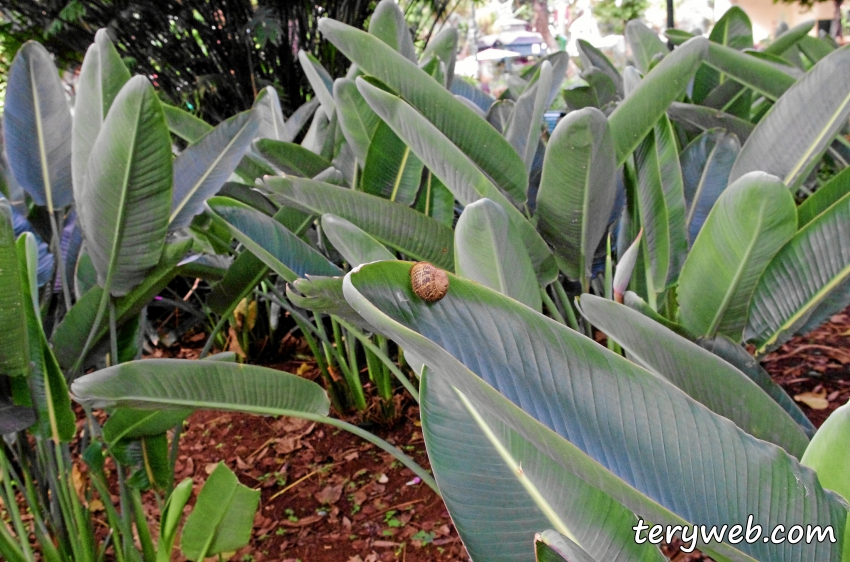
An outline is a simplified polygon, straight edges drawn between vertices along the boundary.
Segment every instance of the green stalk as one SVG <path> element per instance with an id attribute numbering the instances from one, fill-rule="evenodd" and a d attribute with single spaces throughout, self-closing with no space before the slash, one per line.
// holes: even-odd
<path id="1" fill-rule="evenodd" d="M 140 543 L 142 548 L 144 562 L 155 562 L 156 558 L 156 551 L 151 536 L 143 508 L 140 492 L 136 488 L 129 491 L 132 504 L 136 528 Z"/>
<path id="2" fill-rule="evenodd" d="M 14 491 L 11 484 L 11 480 L 8 469 L 8 460 L 5 451 L 5 447 L 0 446 L 0 473 L 2 476 L 5 493 L 3 499 L 7 511 L 10 517 L 17 536 L 20 549 L 16 548 L 15 554 L 19 554 L 22 560 L 30 561 L 34 561 L 34 556 L 30 546 L 27 533 L 20 515 Z M 0 522 L 0 530 L 8 534 L 5 523 Z M 4 536 L 4 542 L 8 542 L 17 547 L 16 541 L 9 536 L 10 540 L 6 541 Z"/>
<path id="3" fill-rule="evenodd" d="M 543 302 L 553 319 L 562 324 L 566 325 L 566 322 L 563 316 L 554 302 L 548 294 L 546 290 L 541 287 L 540 292 Z"/>
<path id="4" fill-rule="evenodd" d="M 350 388 L 357 391 L 354 395 L 356 407 L 360 410 L 365 410 L 366 406 L 366 402 L 362 384 L 360 377 L 359 367 L 357 359 L 357 339 L 353 338 L 350 331 L 346 329 L 344 339 L 348 356 L 349 367 L 353 377 L 356 380 L 350 383 Z"/>
<path id="5" fill-rule="evenodd" d="M 341 369 L 350 393 L 357 409 L 362 411 L 366 406 L 361 383 L 357 372 L 353 371 L 344 352 L 344 345 L 340 328 L 338 323 L 333 316 L 331 316 L 332 330 L 333 331 L 334 343 L 331 347 L 334 352 L 334 356 Z"/>
<path id="6" fill-rule="evenodd" d="M 604 287 L 605 298 L 609 300 L 613 300 L 613 272 L 611 248 L 611 237 L 610 234 L 607 236 Z M 618 354 L 622 353 L 620 346 L 609 336 L 607 339 L 607 345 L 608 349 Z"/>
<path id="7" fill-rule="evenodd" d="M 52 239 L 53 253 L 56 258 L 57 274 L 59 278 L 66 310 L 71 309 L 71 298 L 67 278 L 67 273 L 61 249 L 61 237 L 56 214 L 62 211 L 50 212 L 50 222 L 52 234 Z"/>
<path id="8" fill-rule="evenodd" d="M 115 311 L 114 300 L 110 298 L 109 301 L 109 324 L 110 346 L 110 350 L 111 356 L 109 364 L 112 365 L 117 365 L 119 361 L 116 318 Z"/>
<path id="9" fill-rule="evenodd" d="M 560 282 L 557 279 L 554 284 L 556 294 L 564 309 L 569 327 L 576 331 L 581 332 L 576 316 L 569 298 Z"/>
<path id="10" fill-rule="evenodd" d="M 294 320 L 301 330 L 302 334 L 316 361 L 321 374 L 326 383 L 327 389 L 332 403 L 335 409 L 340 412 L 344 411 L 337 394 L 336 386 L 328 370 L 321 353 L 320 353 L 317 342 L 313 337 L 308 326 L 311 326 L 309 322 L 302 321 L 299 317 L 293 316 Z"/>

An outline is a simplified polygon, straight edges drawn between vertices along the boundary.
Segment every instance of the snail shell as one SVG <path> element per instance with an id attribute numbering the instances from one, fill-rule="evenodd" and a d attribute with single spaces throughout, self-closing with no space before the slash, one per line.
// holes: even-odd
<path id="1" fill-rule="evenodd" d="M 446 272 L 427 262 L 417 262 L 410 270 L 410 275 L 412 287 L 415 294 L 427 302 L 435 302 L 440 300 L 447 294 L 449 286 L 449 281 Z"/>

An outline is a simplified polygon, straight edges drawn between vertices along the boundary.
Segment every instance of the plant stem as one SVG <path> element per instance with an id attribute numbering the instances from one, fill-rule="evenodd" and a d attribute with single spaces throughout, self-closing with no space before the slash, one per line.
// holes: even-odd
<path id="1" fill-rule="evenodd" d="M 563 316 L 558 309 L 558 308 L 545 289 L 541 288 L 540 291 L 543 302 L 553 319 L 562 324 L 566 325 L 566 322 Z"/>
<path id="2" fill-rule="evenodd" d="M 569 298 L 560 282 L 557 280 L 553 284 L 555 287 L 555 292 L 563 307 L 566 314 L 566 318 L 569 326 L 576 331 L 581 332 L 576 316 Z"/>
<path id="3" fill-rule="evenodd" d="M 57 272 L 59 278 L 66 310 L 70 310 L 71 306 L 71 298 L 67 278 L 67 274 L 64 261 L 64 257 L 62 253 L 60 231 L 58 227 L 58 223 L 56 214 L 62 211 L 50 212 L 50 220 L 54 250 L 54 254 L 56 258 Z"/>
<path id="4" fill-rule="evenodd" d="M 5 492 L 3 499 L 8 514 L 12 521 L 21 550 L 16 553 L 20 555 L 22 559 L 34 561 L 34 556 L 31 548 L 29 544 L 28 534 L 25 529 L 19 511 L 14 491 L 11 484 L 11 480 L 8 469 L 8 459 L 5 453 L 5 447 L 0 445 L 0 475 L 2 475 L 3 484 Z M 5 523 L 0 522 L 0 530 L 8 533 Z M 14 539 L 4 541 L 16 547 Z"/>

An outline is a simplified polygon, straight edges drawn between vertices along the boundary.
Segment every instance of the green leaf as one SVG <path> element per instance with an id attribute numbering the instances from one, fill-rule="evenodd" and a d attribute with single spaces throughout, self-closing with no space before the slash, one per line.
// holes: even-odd
<path id="1" fill-rule="evenodd" d="M 740 150 L 740 144 L 736 136 L 717 130 L 709 130 L 697 137 L 681 152 L 680 157 L 685 200 L 687 210 L 685 220 L 688 236 L 689 246 L 692 246 L 710 211 L 721 194 L 727 186 L 729 173 Z"/>
<path id="2" fill-rule="evenodd" d="M 842 71 L 850 65 L 850 48 L 842 48 L 824 58 L 796 84 L 781 97 L 759 123 L 743 147 L 730 175 L 731 183 L 750 171 L 759 170 L 778 176 L 789 188 L 796 188 L 808 175 L 831 143 L 835 135 L 845 126 L 850 115 L 850 73 Z M 776 139 L 784 139 L 780 147 L 775 144 Z"/>
<path id="3" fill-rule="evenodd" d="M 672 102 L 666 112 L 671 120 L 684 127 L 688 133 L 699 133 L 716 128 L 724 129 L 730 133 L 735 134 L 742 144 L 746 141 L 754 127 L 751 123 L 737 117 L 712 108 L 682 103 Z"/>
<path id="4" fill-rule="evenodd" d="M 409 206 L 413 203 L 418 191 L 422 175 L 423 163 L 386 123 L 380 121 L 369 145 L 361 182 L 361 186 L 364 192 Z"/>
<path id="5" fill-rule="evenodd" d="M 182 518 L 183 513 L 183 509 L 186 505 L 191 495 L 193 482 L 191 478 L 186 478 L 179 483 L 170 493 L 160 516 L 160 536 L 157 548 L 158 551 L 157 562 L 168 562 L 171 558 L 171 552 L 173 548 L 173 544 L 177 534 L 178 526 Z"/>
<path id="6" fill-rule="evenodd" d="M 161 491 L 171 484 L 171 467 L 168 459 L 169 451 L 167 436 L 162 433 L 157 435 L 145 436 L 132 440 L 120 440 L 111 444 L 110 451 L 119 464 L 131 469 L 132 473 L 126 480 L 126 485 L 139 490 L 147 490 L 153 488 Z"/>
<path id="7" fill-rule="evenodd" d="M 554 247 L 560 266 L 568 277 L 581 282 L 586 291 L 591 272 L 594 254 L 607 228 L 615 197 L 617 165 L 613 142 L 606 118 L 602 112 L 593 107 L 569 113 L 557 125 L 547 145 L 537 202 L 536 215 L 540 232 Z"/>
<path id="8" fill-rule="evenodd" d="M 238 114 L 223 122 L 196 142 L 184 150 L 175 160 L 173 166 L 174 175 L 171 211 L 168 224 L 171 230 L 188 226 L 194 216 L 202 212 L 204 201 L 215 194 L 224 184 L 236 168 L 249 145 L 255 136 L 258 128 L 258 120 L 256 114 L 250 111 Z"/>
<path id="9" fill-rule="evenodd" d="M 583 550 L 574 542 L 568 538 L 552 530 L 547 530 L 535 536 L 536 562 L 595 562 L 593 558 Z"/>
<path id="10" fill-rule="evenodd" d="M 797 44 L 800 39 L 808 35 L 814 25 L 814 20 L 807 20 L 791 29 L 789 29 L 780 35 L 764 49 L 765 53 L 773 55 L 781 55 Z"/>
<path id="11" fill-rule="evenodd" d="M 744 327 L 747 323 L 748 309 L 759 278 L 773 257 L 796 232 L 796 210 L 790 193 L 776 177 L 753 171 L 726 188 L 711 211 L 686 260 L 679 280 L 678 297 L 681 324 L 697 336 L 726 335 L 736 342 L 740 342 Z"/>
<path id="12" fill-rule="evenodd" d="M 254 289 L 266 276 L 269 272 L 269 268 L 249 250 L 244 250 L 236 258 L 228 269 L 221 281 L 214 285 L 207 300 L 208 305 L 212 311 L 219 315 L 224 315 L 240 300 L 250 291 Z"/>
<path id="13" fill-rule="evenodd" d="M 797 208 L 798 224 L 798 229 L 801 229 L 831 206 L 850 192 L 850 167 L 843 170 L 820 187 Z"/>
<path id="14" fill-rule="evenodd" d="M 739 6 L 731 6 L 714 26 L 709 37 L 710 42 L 726 46 L 739 51 L 753 47 L 753 37 L 751 20 Z M 694 78 L 693 98 L 696 103 L 702 103 L 707 95 L 724 81 L 726 77 L 710 67 L 703 65 L 698 70 Z"/>
<path id="15" fill-rule="evenodd" d="M 555 278 L 556 272 L 551 252 L 529 221 L 519 212 L 507 198 L 488 178 L 484 173 L 430 123 L 409 105 L 399 98 L 385 92 L 358 78 L 358 87 L 370 105 L 413 151 L 424 163 L 433 174 L 437 176 L 463 205 L 468 205 L 483 197 L 493 200 L 504 209 L 522 237 L 531 258 L 541 284 L 548 284 Z M 494 129 L 487 125 L 494 134 Z"/>
<path id="16" fill-rule="evenodd" d="M 628 307 L 587 293 L 580 298 L 580 311 L 591 323 L 613 339 L 625 349 L 630 360 L 663 377 L 717 414 L 728 418 L 749 434 L 782 447 L 794 457 L 800 458 L 809 442 L 806 433 L 784 409 L 747 376 L 724 360 Z"/>
<path id="17" fill-rule="evenodd" d="M 255 514 L 259 506 L 260 491 L 251 489 L 241 484 L 235 475 L 223 462 L 219 462 L 199 493 L 196 503 L 183 528 L 180 547 L 188 560 L 201 561 L 207 557 L 222 553 L 236 551 L 250 541 Z"/>
<path id="18" fill-rule="evenodd" d="M 850 193 L 808 223 L 773 257 L 758 282 L 749 309 L 749 317 L 744 338 L 756 344 L 758 354 L 777 347 L 808 324 L 820 324 L 829 316 L 841 310 L 850 303 L 847 287 L 850 273 Z M 839 296 L 838 302 L 829 302 L 832 295 Z"/>
<path id="19" fill-rule="evenodd" d="M 424 61 L 431 57 L 436 57 L 442 64 L 445 68 L 445 73 L 446 87 L 449 88 L 453 82 L 455 64 L 457 55 L 458 31 L 456 27 L 450 25 L 444 27 L 431 38 L 422 53 L 421 60 Z"/>
<path id="20" fill-rule="evenodd" d="M 498 291 L 540 312 L 542 306 L 540 292 L 529 257 L 507 215 L 499 205 L 485 198 L 479 200 L 465 208 L 458 221 L 455 231 L 455 270 L 457 274 Z"/>
<path id="21" fill-rule="evenodd" d="M 795 79 L 787 73 L 768 62 L 725 46 L 710 42 L 704 62 L 709 66 L 771 100 L 777 100 L 795 83 Z"/>
<path id="22" fill-rule="evenodd" d="M 12 62 L 5 93 L 3 120 L 3 132 L 8 163 L 18 184 L 38 205 L 47 207 L 50 213 L 71 204 L 74 199 L 72 183 L 71 154 L 72 119 L 59 74 L 47 50 L 39 43 L 28 41 L 20 49 Z"/>
<path id="23" fill-rule="evenodd" d="M 297 278 L 308 274 L 333 276 L 341 275 L 342 271 L 330 262 L 322 255 L 274 219 L 237 201 L 221 197 L 213 197 L 207 203 L 212 212 L 226 222 L 232 234 L 236 238 L 269 267 L 288 282 L 292 282 Z"/>
<path id="24" fill-rule="evenodd" d="M 822 39 L 813 37 L 807 35 L 800 38 L 797 44 L 800 50 L 812 64 L 815 64 L 835 50 L 834 47 Z"/>
<path id="25" fill-rule="evenodd" d="M 378 4 L 371 16 L 368 31 L 372 35 L 378 38 L 410 61 L 416 62 L 416 53 L 412 37 L 404 14 L 394 0 L 381 0 Z"/>
<path id="26" fill-rule="evenodd" d="M 591 44 L 583 39 L 578 39 L 576 45 L 582 65 L 583 69 L 596 68 L 604 72 L 612 81 L 615 85 L 619 98 L 625 97 L 622 77 L 617 69 L 603 53 Z"/>
<path id="27" fill-rule="evenodd" d="M 495 183 L 518 201 L 523 200 L 528 182 L 527 172 L 520 157 L 507 141 L 478 116 L 415 64 L 404 57 L 375 37 L 339 22 L 325 18 L 319 21 L 319 31 L 365 73 L 376 78 L 388 86 L 424 115 L 431 123 L 493 179 Z"/>
<path id="28" fill-rule="evenodd" d="M 625 27 L 625 36 L 634 58 L 637 69 L 644 75 L 648 73 L 654 59 L 666 56 L 669 52 L 668 48 L 661 40 L 655 32 L 639 20 L 635 19 L 627 23 Z"/>
<path id="29" fill-rule="evenodd" d="M 642 369 L 578 333 L 484 287 L 450 274 L 448 294 L 437 303 L 428 303 L 414 296 L 407 280 L 410 263 L 382 262 L 363 266 L 343 279 L 346 300 L 370 323 L 427 364 L 435 376 L 445 377 L 484 415 L 501 420 L 556 461 L 564 472 L 572 472 L 644 518 L 658 524 L 680 524 L 684 521 L 708 525 L 731 525 L 746 521 L 749 514 L 764 528 L 801 523 L 833 525 L 838 538 L 847 518 L 847 505 L 818 485 L 816 475 L 778 447 L 748 435 L 725 418 L 712 413 L 665 380 Z M 719 544 L 699 548 L 715 559 L 754 560 L 837 560 L 843 537 L 836 542 Z M 740 498 L 752 481 L 758 481 L 760 493 Z M 547 431 L 529 415 L 552 430 Z"/>
<path id="30" fill-rule="evenodd" d="M 406 206 L 358 191 L 310 180 L 290 178 L 266 178 L 265 183 L 273 198 L 287 205 L 293 205 L 306 212 L 319 215 L 330 213 L 346 219 L 385 245 L 420 261 L 428 261 L 444 269 L 450 269 L 453 265 L 453 231 L 448 227 Z"/>
<path id="31" fill-rule="evenodd" d="M 705 56 L 708 42 L 705 38 L 695 37 L 676 49 L 649 72 L 608 118 L 616 150 L 618 165 L 623 163 L 642 140 L 652 129 L 671 103 L 679 98 L 686 88 L 688 83 Z"/>
<path id="32" fill-rule="evenodd" d="M 321 219 L 322 232 L 326 235 L 336 249 L 351 266 L 355 267 L 363 263 L 386 260 L 394 260 L 395 256 L 383 245 L 368 234 L 350 222 L 338 216 L 329 213 L 323 215 Z"/>
<path id="33" fill-rule="evenodd" d="M 831 413 L 815 435 L 805 453 L 801 462 L 817 472 L 819 482 L 823 487 L 831 489 L 839 493 L 847 500 L 850 496 L 850 473 L 847 469 L 850 464 L 850 401 Z"/>
<path id="34" fill-rule="evenodd" d="M 126 83 L 115 99 L 94 145 L 88 165 L 86 178 L 77 209 L 88 252 L 98 274 L 98 283 L 113 296 L 123 296 L 144 280 L 146 275 L 159 261 L 165 238 L 172 195 L 172 164 L 171 141 L 160 104 L 153 88 L 146 78 L 138 76 Z"/>
<path id="35" fill-rule="evenodd" d="M 334 81 L 333 92 L 339 118 L 339 122 L 342 132 L 359 162 L 363 165 L 367 160 L 367 155 L 375 130 L 378 126 L 380 119 L 368 105 L 359 92 L 354 81 L 344 78 Z"/>
<path id="36" fill-rule="evenodd" d="M 554 526 L 562 533 L 572 536 L 601 560 L 622 561 L 664 561 L 657 547 L 648 544 L 636 545 L 631 527 L 637 524 L 636 516 L 600 489 L 559 465 L 552 452 L 537 447 L 496 416 L 480 411 L 443 376 L 427 371 L 422 380 L 422 412 L 423 432 L 428 452 L 443 499 L 472 559 L 492 561 L 529 561 L 531 542 L 540 528 Z"/>
<path id="37" fill-rule="evenodd" d="M 266 86 L 258 94 L 252 106 L 252 112 L 258 116 L 259 124 L 256 133 L 257 137 L 279 141 L 290 141 L 292 140 L 287 133 L 286 126 L 277 92 L 272 86 Z"/>
<path id="38" fill-rule="evenodd" d="M 0 332 L 0 373 L 13 377 L 26 375 L 29 370 L 29 361 L 25 301 L 30 296 L 22 294 L 18 260 L 10 204 L 5 198 L 0 198 L 0 286 L 6 288 L 0 292 L 0 324 L 4 327 Z"/>
<path id="39" fill-rule="evenodd" d="M 332 314 L 369 332 L 375 332 L 374 328 L 363 320 L 346 301 L 342 289 L 342 277 L 312 277 L 308 279 L 299 279 L 287 286 L 287 298 L 296 306 L 321 314 Z"/>
<path id="40" fill-rule="evenodd" d="M 644 230 L 644 240 L 654 291 L 658 294 L 676 281 L 686 257 L 688 246 L 683 182 L 675 136 L 671 125 L 666 116 L 662 117 L 652 132 L 635 151 L 635 163 L 638 177 L 637 204 L 641 225 Z"/>
<path id="41" fill-rule="evenodd" d="M 285 122 L 284 133 L 282 140 L 286 142 L 293 142 L 301 131 L 306 123 L 312 118 L 319 105 L 318 99 L 312 99 L 298 107 Z"/>
<path id="42" fill-rule="evenodd" d="M 184 140 L 191 145 L 208 133 L 213 130 L 213 126 L 198 118 L 183 109 L 166 104 L 162 104 L 164 114 L 169 131 L 178 137 Z"/>
<path id="43" fill-rule="evenodd" d="M 113 443 L 119 440 L 129 440 L 147 436 L 154 436 L 162 434 L 179 424 L 192 413 L 192 409 L 143 410 L 130 408 L 117 408 L 103 426 L 103 438 L 106 443 Z"/>
<path id="44" fill-rule="evenodd" d="M 321 64 L 315 56 L 300 49 L 298 53 L 298 58 L 304 72 L 323 110 L 327 116 L 333 115 L 335 108 L 333 96 L 333 81 L 327 71 Z"/>
<path id="45" fill-rule="evenodd" d="M 454 209 L 455 201 L 454 196 L 438 178 L 426 168 L 423 181 L 414 204 L 413 208 L 425 215 L 433 218 L 444 225 L 451 227 L 454 221 Z"/>
<path id="46" fill-rule="evenodd" d="M 118 52 L 104 28 L 97 31 L 94 42 L 88 49 L 81 68 L 76 90 L 72 131 L 72 159 L 71 163 L 75 198 L 79 197 L 84 183 L 89 157 L 100 129 L 115 98 L 123 86 L 131 77 Z"/>
<path id="47" fill-rule="evenodd" d="M 258 139 L 254 145 L 256 151 L 269 162 L 287 174 L 310 178 L 333 166 L 330 162 L 318 155 L 297 144 L 268 139 Z"/>
<path id="48" fill-rule="evenodd" d="M 550 105 L 548 97 L 554 80 L 552 66 L 548 61 L 544 61 L 539 70 L 523 93 L 518 98 L 504 131 L 504 136 L 511 144 L 524 162 L 526 169 L 530 171 L 539 139 L 541 134 L 543 115 Z M 525 202 L 524 196 L 517 201 Z"/>

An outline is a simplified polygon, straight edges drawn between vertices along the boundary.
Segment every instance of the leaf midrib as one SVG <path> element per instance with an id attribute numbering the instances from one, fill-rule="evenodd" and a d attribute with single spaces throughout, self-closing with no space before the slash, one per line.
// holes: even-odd
<path id="1" fill-rule="evenodd" d="M 827 132 L 837 120 L 840 115 L 850 102 L 850 92 L 848 92 L 843 101 L 836 110 L 817 136 L 809 145 L 805 151 L 783 179 L 783 182 L 790 187 L 796 182 L 796 177 L 801 171 L 814 152 L 815 147 L 826 137 Z"/>

